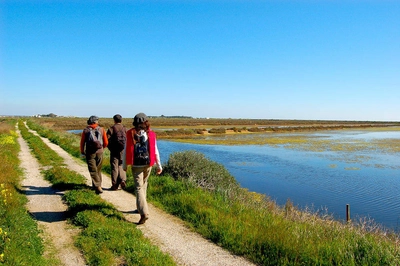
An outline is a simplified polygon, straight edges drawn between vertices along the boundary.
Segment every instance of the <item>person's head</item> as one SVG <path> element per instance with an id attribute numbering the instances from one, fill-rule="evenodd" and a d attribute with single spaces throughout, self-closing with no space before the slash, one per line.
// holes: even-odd
<path id="1" fill-rule="evenodd" d="M 91 115 L 87 121 L 87 124 L 90 125 L 94 124 L 98 124 L 98 122 L 99 118 L 96 116 L 92 115 L 92 117 Z"/>
<path id="2" fill-rule="evenodd" d="M 122 116 L 119 114 L 117 114 L 113 116 L 113 119 L 115 123 L 121 123 L 122 121 Z"/>
<path id="3" fill-rule="evenodd" d="M 136 130 L 143 130 L 147 131 L 150 127 L 150 122 L 149 124 L 148 117 L 143 113 L 137 113 L 133 119 L 133 125 Z"/>

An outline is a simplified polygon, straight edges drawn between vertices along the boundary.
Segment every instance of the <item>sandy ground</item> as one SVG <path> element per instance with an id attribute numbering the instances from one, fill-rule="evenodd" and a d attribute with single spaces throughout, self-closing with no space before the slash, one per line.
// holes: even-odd
<path id="1" fill-rule="evenodd" d="M 25 171 L 25 178 L 22 183 L 22 187 L 26 192 L 29 202 L 27 207 L 34 216 L 55 249 L 62 264 L 76 266 L 85 265 L 82 255 L 73 245 L 73 238 L 78 232 L 67 224 L 65 218 L 66 205 L 61 200 L 62 193 L 51 188 L 51 184 L 43 179 L 40 173 L 40 167 L 37 161 L 31 154 L 29 148 L 24 140 L 19 136 L 19 141 L 21 148 L 20 156 L 21 166 Z M 164 212 L 150 205 L 150 217 L 145 224 L 137 226 L 149 239 L 163 251 L 171 255 L 178 265 L 255 265 L 242 258 L 232 254 L 188 229 L 181 220 Z M 111 183 L 109 176 L 103 174 L 103 192 L 100 197 L 112 204 L 125 215 L 127 220 L 136 223 L 140 218 L 139 214 L 135 213 L 136 207 L 135 196 L 122 190 L 114 191 L 109 190 Z M 87 184 L 91 186 L 91 180 L 85 163 L 71 156 L 58 146 L 52 143 L 48 139 L 42 138 L 44 142 L 61 156 L 69 169 L 84 175 L 87 179 Z"/>

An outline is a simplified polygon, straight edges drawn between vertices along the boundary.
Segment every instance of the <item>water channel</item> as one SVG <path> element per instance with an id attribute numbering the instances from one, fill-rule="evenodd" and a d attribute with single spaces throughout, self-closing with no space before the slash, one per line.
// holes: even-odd
<path id="1" fill-rule="evenodd" d="M 280 205 L 284 205 L 289 198 L 295 205 L 302 209 L 306 207 L 315 211 L 320 210 L 326 210 L 336 218 L 342 220 L 346 219 L 346 204 L 350 205 L 351 219 L 367 218 L 388 228 L 398 231 L 400 227 L 400 154 L 394 147 L 400 146 L 400 131 L 381 131 L 362 130 L 358 131 L 331 131 L 312 133 L 306 135 L 313 144 L 288 146 L 284 145 L 205 145 L 181 143 L 163 140 L 158 140 L 158 145 L 162 161 L 166 161 L 172 152 L 187 150 L 195 150 L 204 154 L 213 161 L 223 164 L 242 186 L 252 191 L 265 194 Z M 258 138 L 267 138 L 272 135 L 260 134 Z M 306 134 L 296 134 L 302 138 Z M 218 138 L 229 138 L 229 136 L 222 136 Z M 289 134 L 281 134 L 283 138 Z M 244 133 L 241 137 L 248 137 Z"/>

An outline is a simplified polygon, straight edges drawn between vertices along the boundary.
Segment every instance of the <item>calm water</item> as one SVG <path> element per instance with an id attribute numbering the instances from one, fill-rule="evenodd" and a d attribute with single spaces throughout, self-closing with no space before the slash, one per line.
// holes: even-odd
<path id="1" fill-rule="evenodd" d="M 307 207 L 316 210 L 327 208 L 329 213 L 333 214 L 337 219 L 345 219 L 346 204 L 350 204 L 351 212 L 351 217 L 354 221 L 359 217 L 367 217 L 389 228 L 399 231 L 400 225 L 400 154 L 387 152 L 378 149 L 373 151 L 353 151 L 350 156 L 365 158 L 361 160 L 351 160 L 348 153 L 329 151 L 317 152 L 264 145 L 245 145 L 235 146 L 183 144 L 158 139 L 158 145 L 161 155 L 161 161 L 166 162 L 170 154 L 177 151 L 190 150 L 195 150 L 204 154 L 209 158 L 224 165 L 242 186 L 250 190 L 267 195 L 279 204 L 283 206 L 288 199 L 301 208 Z M 314 137 L 343 141 L 345 143 L 350 143 L 354 141 L 370 141 L 378 139 L 395 139 L 400 141 L 400 132 L 337 131 L 313 134 Z"/>

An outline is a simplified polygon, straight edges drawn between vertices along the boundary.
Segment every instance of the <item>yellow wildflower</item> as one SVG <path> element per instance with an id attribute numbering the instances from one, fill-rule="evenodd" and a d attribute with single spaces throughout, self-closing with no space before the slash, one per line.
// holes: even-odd
<path id="1" fill-rule="evenodd" d="M 10 130 L 10 134 L 15 137 L 18 137 L 18 135 L 16 131 Z"/>
<path id="2" fill-rule="evenodd" d="M 15 142 L 13 137 L 11 136 L 0 136 L 0 144 L 4 145 L 7 144 L 14 144 Z"/>

